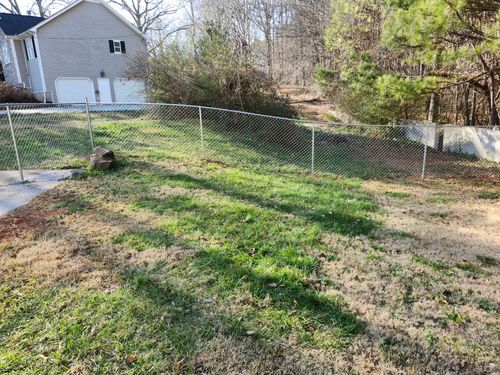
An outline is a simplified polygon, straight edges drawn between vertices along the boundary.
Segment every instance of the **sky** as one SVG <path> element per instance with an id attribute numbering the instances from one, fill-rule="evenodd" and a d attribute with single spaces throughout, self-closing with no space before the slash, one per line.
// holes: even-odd
<path id="1" fill-rule="evenodd" d="M 18 2 L 21 8 L 23 14 L 26 15 L 27 11 L 31 9 L 34 2 L 33 0 L 18 0 Z M 61 1 L 60 4 L 54 5 L 52 12 L 52 14 L 61 9 L 66 5 Z M 118 7 L 116 6 L 112 6 L 128 19 L 130 19 L 125 12 L 124 12 Z M 166 4 L 167 3 L 171 3 L 174 1 L 172 0 L 164 0 Z M 3 2 L 7 0 L 5 0 L 0 0 L 0 2 Z M 179 11 L 179 13 L 184 13 L 184 11 Z M 183 16 L 183 14 L 179 14 L 179 16 Z"/>
<path id="2" fill-rule="evenodd" d="M 18 2 L 20 6 L 23 13 L 24 15 L 30 8 L 31 10 L 31 5 L 35 2 L 31 0 L 18 0 Z M 65 5 L 58 5 L 60 6 L 56 6 L 53 8 L 58 10 L 64 6 Z M 0 0 L 0 2 L 1 2 L 6 0 Z"/>

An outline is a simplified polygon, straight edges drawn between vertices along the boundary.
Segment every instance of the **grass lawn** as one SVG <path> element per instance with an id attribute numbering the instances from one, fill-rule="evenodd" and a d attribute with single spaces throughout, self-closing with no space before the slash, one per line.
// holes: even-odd
<path id="1" fill-rule="evenodd" d="M 119 124 L 111 121 L 96 124 L 96 142 L 112 147 L 122 160 L 115 170 L 105 173 L 87 172 L 81 180 L 70 181 L 0 221 L 0 373 L 25 374 L 242 374 L 409 373 L 494 373 L 498 368 L 499 302 L 499 240 L 494 230 L 500 225 L 497 187 L 486 182 L 474 186 L 439 180 L 425 182 L 393 180 L 380 181 L 353 176 L 356 168 L 364 169 L 370 161 L 353 159 L 351 168 L 310 176 L 307 172 L 308 159 L 305 155 L 302 165 L 293 149 L 275 144 L 264 149 L 252 138 L 227 143 L 228 133 L 206 131 L 206 142 L 223 146 L 224 162 L 216 161 L 208 147 L 208 160 L 199 159 L 200 146 L 192 142 L 198 129 L 181 122 L 147 126 L 139 123 Z M 119 137 L 132 132 L 135 137 Z"/>

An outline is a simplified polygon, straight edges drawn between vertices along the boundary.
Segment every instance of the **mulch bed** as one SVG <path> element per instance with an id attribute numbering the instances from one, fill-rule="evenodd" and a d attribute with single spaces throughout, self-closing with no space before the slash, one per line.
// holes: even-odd
<path id="1" fill-rule="evenodd" d="M 58 215 L 62 215 L 66 212 L 64 209 L 54 208 L 53 202 L 56 200 L 49 194 L 37 198 L 33 201 L 0 218 L 0 241 L 9 239 L 30 231 L 39 231 L 45 229 L 50 223 L 52 218 Z"/>

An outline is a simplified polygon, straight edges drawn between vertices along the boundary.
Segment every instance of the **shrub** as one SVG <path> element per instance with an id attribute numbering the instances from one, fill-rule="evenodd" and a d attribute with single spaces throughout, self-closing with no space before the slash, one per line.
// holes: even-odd
<path id="1" fill-rule="evenodd" d="M 0 82 L 0 103 L 34 103 L 38 102 L 34 95 L 28 91 L 19 89 L 4 82 Z"/>
<path id="2" fill-rule="evenodd" d="M 140 67 L 146 71 L 148 86 L 151 99 L 157 102 L 188 104 L 216 107 L 281 116 L 291 117 L 295 115 L 286 99 L 278 95 L 276 88 L 273 83 L 265 73 L 257 69 L 249 57 L 240 49 L 235 47 L 229 37 L 222 31 L 212 28 L 208 28 L 193 50 L 184 48 L 174 44 L 150 57 L 147 65 L 139 62 L 133 62 L 128 70 L 137 76 Z"/>

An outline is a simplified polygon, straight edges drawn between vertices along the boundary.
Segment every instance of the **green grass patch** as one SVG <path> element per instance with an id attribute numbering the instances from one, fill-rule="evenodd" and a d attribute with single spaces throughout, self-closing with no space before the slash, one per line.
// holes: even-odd
<path id="1" fill-rule="evenodd" d="M 448 320 L 456 324 L 462 324 L 466 322 L 467 318 L 467 317 L 460 313 L 458 309 L 454 307 L 446 313 L 446 316 Z"/>
<path id="2" fill-rule="evenodd" d="M 113 171 L 88 175 L 73 188 L 74 198 L 64 198 L 59 204 L 73 214 L 85 210 L 90 218 L 94 209 L 97 221 L 88 225 L 97 225 L 104 217 L 107 224 L 128 225 L 116 234 L 101 234 L 90 247 L 110 243 L 119 248 L 141 252 L 154 248 L 160 254 L 172 248 L 190 255 L 170 261 L 153 259 L 143 266 L 128 266 L 120 270 L 122 280 L 117 291 L 89 291 L 76 287 L 56 286 L 42 290 L 34 284 L 7 286 L 1 299 L 3 318 L 0 328 L 0 369 L 5 372 L 44 373 L 49 369 L 55 373 L 70 372 L 77 365 L 104 373 L 142 373 L 169 372 L 177 358 L 188 358 L 218 331 L 237 339 L 252 339 L 259 345 L 293 339 L 302 347 L 342 351 L 354 335 L 363 332 L 365 323 L 349 310 L 343 300 L 323 292 L 332 282 L 321 273 L 322 259 L 336 259 L 336 255 L 323 240 L 325 235 L 332 233 L 348 237 L 368 236 L 380 225 L 368 217 L 378 209 L 371 196 L 362 189 L 360 180 L 288 173 L 272 173 L 266 170 L 196 161 L 180 155 L 172 159 L 157 155 L 153 159 L 128 160 Z M 186 362 L 182 371 L 193 373 L 196 364 Z M 121 209 L 108 211 L 110 202 Z M 144 217 L 151 226 L 144 229 Z M 243 295 L 250 302 L 239 302 Z M 135 227 L 133 218 L 141 218 Z M 54 224 L 65 225 L 63 219 Z"/>
<path id="3" fill-rule="evenodd" d="M 499 200 L 500 198 L 500 189 L 495 189 L 497 190 L 484 190 L 478 193 L 477 195 L 478 199 L 491 200 Z"/>
<path id="4" fill-rule="evenodd" d="M 479 266 L 478 265 L 467 262 L 456 263 L 456 267 L 461 270 L 465 272 L 468 276 L 469 277 L 476 278 L 482 276 L 486 276 L 490 274 L 484 270 Z"/>
<path id="5" fill-rule="evenodd" d="M 85 211 L 87 209 L 87 205 L 85 202 L 73 199 L 63 199 L 65 200 L 60 200 L 56 206 L 56 207 L 61 208 L 63 208 L 67 210 L 69 214 L 73 214 Z"/>
<path id="6" fill-rule="evenodd" d="M 454 273 L 451 266 L 443 262 L 429 259 L 421 256 L 414 256 L 412 259 L 414 262 L 420 264 L 425 265 L 431 268 L 432 270 L 441 272 L 442 274 L 446 276 L 450 276 L 454 275 Z"/>
<path id="7" fill-rule="evenodd" d="M 399 199 L 407 199 L 412 197 L 412 195 L 411 194 L 406 192 L 392 191 L 386 191 L 384 194 L 389 197 Z"/>
<path id="8" fill-rule="evenodd" d="M 426 202 L 436 204 L 448 204 L 454 202 L 454 201 L 452 198 L 448 197 L 431 197 L 427 199 Z"/>
<path id="9" fill-rule="evenodd" d="M 120 234 L 114 237 L 113 242 L 116 244 L 121 244 L 140 252 L 148 249 L 157 248 L 166 248 L 174 244 L 175 242 L 172 237 L 163 231 L 159 230 L 155 230 L 151 231 L 128 231 Z"/>
<path id="10" fill-rule="evenodd" d="M 52 373 L 67 373 L 80 368 L 91 368 L 100 373 L 153 373 L 160 369 L 170 368 L 178 355 L 192 354 L 198 342 L 213 335 L 213 327 L 208 324 L 200 311 L 194 307 L 192 298 L 179 292 L 172 286 L 162 282 L 161 294 L 155 291 L 148 294 L 140 292 L 147 281 L 135 277 L 127 286 L 110 293 L 103 291 L 88 291 L 80 288 L 58 287 L 41 290 L 31 283 L 26 285 L 3 283 L 0 292 L 0 335 L 2 339 L 0 346 L 0 372 L 29 374 Z"/>
<path id="11" fill-rule="evenodd" d="M 487 256 L 479 255 L 477 255 L 476 258 L 483 266 L 494 266 L 498 264 L 498 262 L 495 258 Z"/>
<path id="12" fill-rule="evenodd" d="M 373 252 L 370 252 L 366 257 L 367 260 L 373 262 L 380 262 L 384 260 L 384 257 L 377 253 Z"/>
<path id="13" fill-rule="evenodd" d="M 487 312 L 496 312 L 500 311 L 500 307 L 499 304 L 485 298 L 480 298 L 478 301 L 478 306 L 483 310 Z"/>

